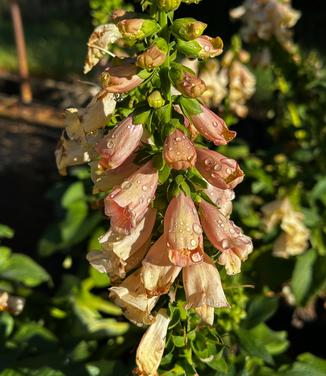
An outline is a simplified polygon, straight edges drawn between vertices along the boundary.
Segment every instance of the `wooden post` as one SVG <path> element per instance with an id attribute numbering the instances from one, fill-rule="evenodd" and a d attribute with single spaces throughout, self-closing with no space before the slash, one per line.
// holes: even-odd
<path id="1" fill-rule="evenodd" d="M 16 46 L 18 59 L 19 71 L 21 82 L 20 88 L 21 94 L 21 98 L 23 103 L 28 104 L 32 102 L 32 92 L 29 80 L 29 74 L 27 57 L 25 40 L 22 20 L 19 5 L 17 0 L 10 0 L 10 8 L 11 14 L 14 30 Z"/>

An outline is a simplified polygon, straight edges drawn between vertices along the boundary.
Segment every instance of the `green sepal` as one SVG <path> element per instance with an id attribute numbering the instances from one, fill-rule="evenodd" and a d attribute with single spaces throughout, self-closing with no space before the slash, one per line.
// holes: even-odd
<path id="1" fill-rule="evenodd" d="M 202 48 L 199 43 L 195 40 L 190 41 L 186 41 L 179 39 L 178 38 L 177 45 L 177 50 L 189 58 L 198 58 L 202 49 Z"/>

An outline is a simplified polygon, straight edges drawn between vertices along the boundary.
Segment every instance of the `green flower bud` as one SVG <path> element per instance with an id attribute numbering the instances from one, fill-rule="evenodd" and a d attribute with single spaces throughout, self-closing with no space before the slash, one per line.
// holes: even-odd
<path id="1" fill-rule="evenodd" d="M 194 74 L 192 70 L 180 64 L 174 63 L 171 68 L 170 72 L 170 76 L 174 86 L 179 92 L 185 96 L 192 98 L 196 98 L 202 95 L 207 89 L 204 81 L 199 78 Z"/>
<path id="2" fill-rule="evenodd" d="M 160 30 L 160 27 L 157 22 L 151 19 L 133 18 L 126 18 L 128 19 L 123 19 L 117 23 L 117 26 L 124 39 L 131 41 L 141 40 L 147 37 Z"/>
<path id="3" fill-rule="evenodd" d="M 161 94 L 158 90 L 154 90 L 147 98 L 147 99 L 149 106 L 156 109 L 162 107 L 163 105 L 164 107 L 165 101 Z"/>
<path id="4" fill-rule="evenodd" d="M 180 38 L 187 41 L 192 40 L 202 35 L 202 34 L 208 25 L 204 23 L 196 20 L 192 18 L 182 18 L 174 21 L 172 27 L 172 33 L 173 33 L 175 37 Z"/>
<path id="5" fill-rule="evenodd" d="M 157 0 L 157 3 L 160 9 L 166 12 L 174 11 L 175 10 L 180 6 L 181 2 L 181 0 Z"/>
<path id="6" fill-rule="evenodd" d="M 165 62 L 167 53 L 168 51 L 168 46 L 166 41 L 162 38 L 158 38 L 149 48 L 137 57 L 137 65 L 142 68 L 145 69 L 152 69 L 161 65 Z"/>
<path id="7" fill-rule="evenodd" d="M 213 58 L 219 55 L 223 52 L 223 40 L 219 37 L 214 38 L 204 35 L 194 39 L 196 40 L 188 41 L 178 40 L 177 45 L 178 51 L 190 58 L 198 58 L 204 60 L 204 59 Z"/>

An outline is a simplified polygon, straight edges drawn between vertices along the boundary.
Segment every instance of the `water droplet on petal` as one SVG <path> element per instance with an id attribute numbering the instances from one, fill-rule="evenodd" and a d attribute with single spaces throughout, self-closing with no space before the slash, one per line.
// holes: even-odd
<path id="1" fill-rule="evenodd" d="M 216 171 L 220 171 L 222 167 L 220 164 L 216 163 L 213 168 L 215 172 Z"/>
<path id="2" fill-rule="evenodd" d="M 213 161 L 209 159 L 206 159 L 204 162 L 204 164 L 208 166 L 209 165 L 213 163 Z"/>
<path id="3" fill-rule="evenodd" d="M 195 223 L 193 226 L 193 229 L 196 234 L 201 234 L 202 232 L 201 226 L 199 224 Z"/>
<path id="4" fill-rule="evenodd" d="M 147 191 L 148 187 L 145 185 L 143 185 L 142 188 L 143 191 Z"/>
<path id="5" fill-rule="evenodd" d="M 221 243 L 223 249 L 228 249 L 230 245 L 229 242 L 229 240 L 227 239 L 223 239 L 222 241 L 222 245 Z"/>
<path id="6" fill-rule="evenodd" d="M 180 142 L 182 140 L 181 137 L 177 137 L 176 136 L 175 141 Z"/>
<path id="7" fill-rule="evenodd" d="M 196 263 L 201 261 L 202 260 L 202 256 L 201 253 L 197 252 L 195 254 L 194 252 L 191 256 L 192 261 Z"/>
<path id="8" fill-rule="evenodd" d="M 232 172 L 233 171 L 229 168 L 226 168 L 226 172 L 227 174 L 231 174 Z"/>
<path id="9" fill-rule="evenodd" d="M 196 247 L 197 245 L 197 241 L 194 239 L 193 238 L 190 242 L 191 246 Z"/>
<path id="10" fill-rule="evenodd" d="M 107 148 L 109 148 L 109 149 L 114 147 L 114 142 L 111 140 L 109 140 L 107 144 Z"/>

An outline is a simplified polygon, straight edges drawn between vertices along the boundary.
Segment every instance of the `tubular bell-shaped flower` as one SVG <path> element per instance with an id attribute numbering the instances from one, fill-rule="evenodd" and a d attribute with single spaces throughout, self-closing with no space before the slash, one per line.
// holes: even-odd
<path id="1" fill-rule="evenodd" d="M 182 267 L 201 262 L 203 258 L 203 239 L 202 230 L 196 208 L 191 198 L 184 195 L 184 193 L 180 193 L 171 200 L 165 214 L 164 223 L 164 235 L 167 246 L 169 258 L 174 265 Z"/>
<path id="2" fill-rule="evenodd" d="M 84 67 L 84 73 L 86 74 L 105 56 L 108 45 L 113 43 L 117 41 L 122 36 L 117 26 L 113 24 L 105 24 L 99 26 L 94 30 L 89 39 L 88 44 L 88 51 Z"/>
<path id="3" fill-rule="evenodd" d="M 127 234 L 131 232 L 143 218 L 148 209 L 149 206 L 154 197 L 158 182 L 158 171 L 153 167 L 152 162 L 148 162 L 140 168 L 131 176 L 109 194 L 105 200 L 105 213 L 110 219 L 112 228 L 117 232 Z"/>
<path id="4" fill-rule="evenodd" d="M 206 106 L 200 105 L 202 112 L 194 114 L 190 114 L 189 119 L 195 127 L 199 133 L 203 135 L 207 139 L 211 141 L 216 145 L 226 145 L 230 141 L 234 139 L 236 135 L 236 131 L 230 131 L 222 118 L 221 118 L 212 111 L 207 108 Z"/>
<path id="5" fill-rule="evenodd" d="M 107 92 L 114 93 L 126 93 L 130 91 L 135 88 L 143 82 L 143 79 L 137 75 L 138 69 L 133 59 L 120 59 L 116 65 L 112 65 L 103 72 L 101 76 L 102 85 Z"/>
<path id="6" fill-rule="evenodd" d="M 160 309 L 157 314 L 154 322 L 147 330 L 143 336 L 139 345 L 137 349 L 136 360 L 137 368 L 135 371 L 136 374 L 142 376 L 157 376 L 157 370 L 160 364 L 163 354 L 165 346 L 165 342 L 170 319 L 165 309 Z"/>
<path id="7" fill-rule="evenodd" d="M 203 191 L 208 197 L 218 208 L 223 215 L 228 218 L 232 212 L 232 200 L 234 199 L 235 195 L 234 191 L 229 189 L 221 189 L 214 186 L 208 183 L 208 187 L 204 190 Z"/>
<path id="8" fill-rule="evenodd" d="M 180 93 L 188 97 L 192 98 L 196 98 L 200 96 L 205 92 L 206 88 L 205 82 L 199 78 L 189 69 L 179 64 L 173 64 L 170 73 L 172 79 L 175 87 Z"/>
<path id="9" fill-rule="evenodd" d="M 148 297 L 165 294 L 169 291 L 170 287 L 181 271 L 181 267 L 173 265 L 168 257 L 167 246 L 163 235 L 152 246 L 143 261 L 143 266 L 141 272 L 141 278 L 147 293 Z"/>
<path id="10" fill-rule="evenodd" d="M 220 264 L 225 266 L 227 274 L 235 274 L 240 272 L 241 261 L 245 261 L 253 249 L 252 241 L 249 237 L 243 234 L 240 228 L 222 214 L 220 210 L 212 205 L 203 200 L 202 200 L 199 207 L 200 219 L 207 237 L 214 247 L 221 251 L 221 254 L 218 260 Z"/>
<path id="11" fill-rule="evenodd" d="M 196 151 L 194 146 L 190 140 L 180 130 L 176 129 L 166 138 L 163 149 L 164 158 L 169 167 L 178 170 L 185 170 L 195 165 L 196 159 Z"/>
<path id="12" fill-rule="evenodd" d="M 204 178 L 211 184 L 219 188 L 224 189 L 233 189 L 240 183 L 241 183 L 244 177 L 244 174 L 235 160 L 228 158 L 221 154 L 212 150 L 205 148 L 197 148 L 197 159 L 196 166 L 199 171 Z"/>
<path id="13" fill-rule="evenodd" d="M 138 326 L 148 325 L 152 323 L 154 319 L 151 312 L 160 297 L 154 297 L 148 298 L 140 277 L 141 269 L 138 269 L 126 278 L 119 286 L 110 287 L 110 297 L 118 306 L 122 308 L 123 314 L 133 323 Z"/>
<path id="14" fill-rule="evenodd" d="M 223 290 L 219 273 L 211 259 L 205 254 L 204 255 L 203 262 L 195 265 L 188 266 L 183 269 L 183 283 L 186 295 L 187 304 L 187 308 L 200 308 L 198 312 L 203 314 L 204 319 L 208 319 L 210 325 L 212 325 L 214 317 L 211 313 L 213 308 L 229 307 L 228 303 Z M 209 308 L 211 308 L 210 313 Z"/>
<path id="15" fill-rule="evenodd" d="M 100 156 L 100 160 L 99 162 L 103 169 L 114 169 L 120 166 L 134 151 L 140 143 L 141 138 L 143 134 L 143 128 L 142 124 L 135 125 L 133 122 L 133 117 L 129 116 L 113 128 L 97 145 L 97 150 Z"/>

